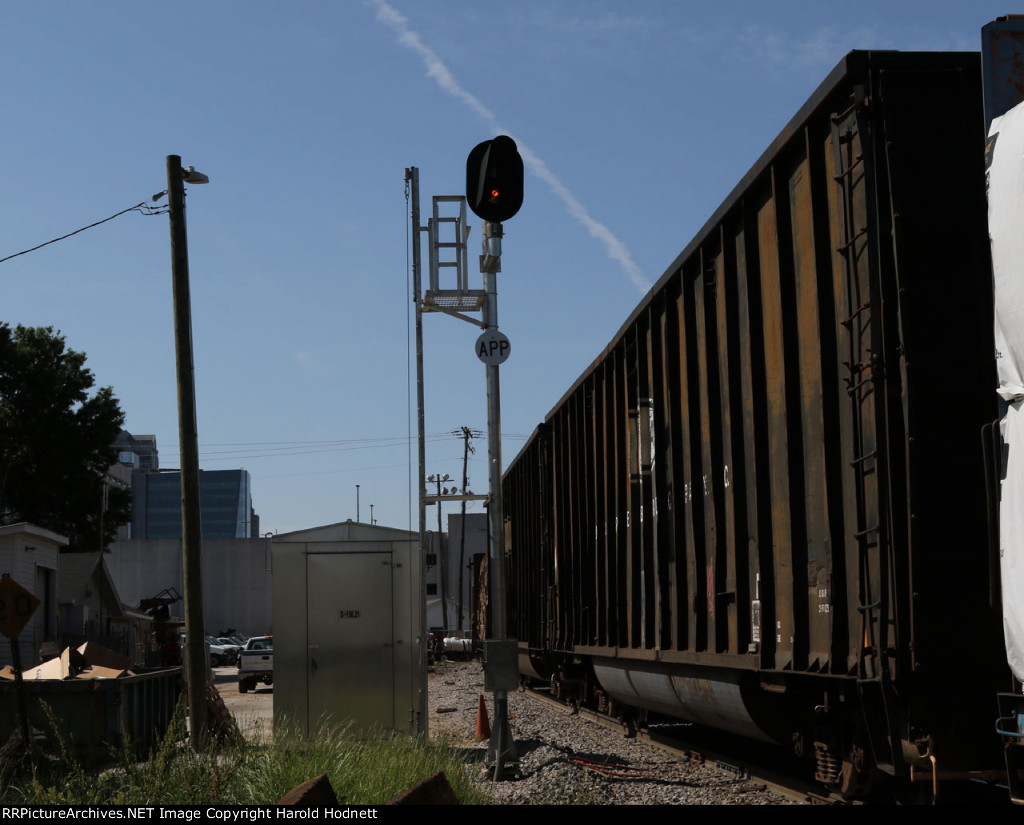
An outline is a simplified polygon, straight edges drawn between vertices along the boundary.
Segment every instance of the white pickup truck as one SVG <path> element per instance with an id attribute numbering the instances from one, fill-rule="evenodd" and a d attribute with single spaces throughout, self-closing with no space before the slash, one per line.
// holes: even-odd
<path id="1" fill-rule="evenodd" d="M 273 680 L 273 636 L 259 636 L 250 638 L 246 643 L 239 656 L 238 663 L 238 687 L 239 693 L 246 693 L 249 689 L 254 689 L 259 681 L 267 685 L 271 685 Z"/>

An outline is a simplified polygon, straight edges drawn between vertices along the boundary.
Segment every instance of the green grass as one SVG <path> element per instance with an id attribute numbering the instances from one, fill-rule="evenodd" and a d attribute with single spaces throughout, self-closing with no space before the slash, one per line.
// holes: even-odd
<path id="1" fill-rule="evenodd" d="M 359 738 L 347 730 L 323 726 L 308 740 L 288 730 L 276 731 L 272 744 L 254 744 L 241 740 L 230 744 L 212 743 L 206 752 L 197 753 L 187 745 L 183 718 L 176 716 L 161 744 L 144 762 L 135 761 L 127 752 L 118 755 L 117 764 L 102 771 L 85 771 L 70 757 L 66 744 L 58 737 L 51 737 L 47 757 L 39 759 L 33 777 L 16 778 L 0 785 L 0 804 L 117 804 L 122 805 L 273 804 L 295 786 L 326 773 L 341 805 L 380 805 L 442 770 L 462 804 L 489 804 L 490 798 L 475 789 L 466 772 L 477 769 L 465 761 L 465 753 L 444 743 L 427 743 L 411 738 Z"/>

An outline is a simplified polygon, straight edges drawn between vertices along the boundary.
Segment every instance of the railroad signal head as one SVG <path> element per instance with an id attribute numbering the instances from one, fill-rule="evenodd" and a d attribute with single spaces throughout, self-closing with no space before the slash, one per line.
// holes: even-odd
<path id="1" fill-rule="evenodd" d="M 466 195 L 469 207 L 481 219 L 491 222 L 501 222 L 514 216 L 520 209 L 523 199 L 523 162 L 513 139 L 507 136 L 500 136 L 476 146 L 470 153 L 467 160 Z"/>

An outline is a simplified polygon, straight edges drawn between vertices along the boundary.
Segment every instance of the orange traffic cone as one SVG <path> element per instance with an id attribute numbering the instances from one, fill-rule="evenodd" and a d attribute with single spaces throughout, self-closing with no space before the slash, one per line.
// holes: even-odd
<path id="1" fill-rule="evenodd" d="M 485 703 L 484 696 L 479 694 L 478 711 L 475 736 L 475 742 L 479 742 L 490 739 L 491 733 L 487 711 Z"/>

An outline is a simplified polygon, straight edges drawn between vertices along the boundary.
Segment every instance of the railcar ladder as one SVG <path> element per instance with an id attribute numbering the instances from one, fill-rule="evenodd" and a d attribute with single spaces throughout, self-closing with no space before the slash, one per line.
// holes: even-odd
<path id="1" fill-rule="evenodd" d="M 857 546 L 858 611 L 861 621 L 857 651 L 858 686 L 862 710 L 876 763 L 884 771 L 895 773 L 900 763 L 900 737 L 892 709 L 892 689 L 886 660 L 888 596 L 886 590 L 885 548 L 884 385 L 880 299 L 875 245 L 872 233 L 875 199 L 867 96 L 863 87 L 857 87 L 851 107 L 831 118 L 840 238 L 836 251 L 841 257 L 846 293 L 848 316 L 841 321 L 846 333 L 845 383 L 851 406 L 853 454 L 850 459 L 856 498 L 856 521 L 851 532 Z M 889 735 L 876 735 L 880 728 Z"/>

